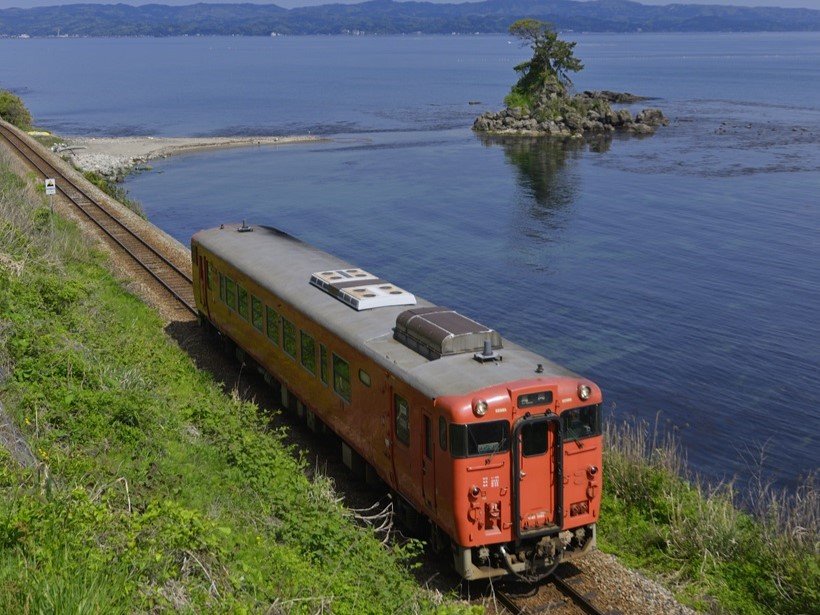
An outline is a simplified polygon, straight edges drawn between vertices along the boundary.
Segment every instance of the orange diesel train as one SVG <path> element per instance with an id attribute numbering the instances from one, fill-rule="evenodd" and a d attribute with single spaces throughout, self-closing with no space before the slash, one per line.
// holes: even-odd
<path id="1" fill-rule="evenodd" d="M 496 332 L 457 312 L 434 305 L 388 282 L 274 228 L 241 224 L 200 231 L 192 239 L 195 298 L 202 319 L 232 341 L 244 357 L 253 360 L 270 381 L 281 387 L 282 404 L 307 416 L 309 425 L 329 429 L 340 437 L 345 464 L 381 478 L 394 493 L 396 508 L 407 521 L 428 520 L 434 543 L 451 549 L 456 570 L 467 580 L 509 574 L 527 575 L 544 573 L 559 562 L 582 554 L 594 546 L 602 483 L 601 391 L 595 384 L 505 339 Z"/>

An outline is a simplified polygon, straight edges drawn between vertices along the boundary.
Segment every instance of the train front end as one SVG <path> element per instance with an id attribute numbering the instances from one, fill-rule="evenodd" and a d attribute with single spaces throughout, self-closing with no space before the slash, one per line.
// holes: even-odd
<path id="1" fill-rule="evenodd" d="M 559 563 L 586 553 L 595 545 L 595 529 L 600 510 L 602 479 L 601 391 L 595 384 L 585 379 L 564 376 L 523 380 L 489 388 L 470 395 L 439 399 L 437 405 L 450 414 L 449 434 L 452 462 L 452 498 L 455 568 L 465 579 L 474 579 L 513 574 L 529 578 L 547 574 Z"/>

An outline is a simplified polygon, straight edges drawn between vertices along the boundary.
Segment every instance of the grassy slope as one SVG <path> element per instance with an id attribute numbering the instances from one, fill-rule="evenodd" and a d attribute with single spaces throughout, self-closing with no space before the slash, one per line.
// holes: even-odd
<path id="1" fill-rule="evenodd" d="M 158 318 L 140 302 L 124 292 L 72 226 L 31 205 L 43 199 L 0 164 L 0 367 L 13 366 L 13 375 L 0 389 L 0 396 L 44 462 L 37 468 L 22 471 L 0 450 L 0 612 L 103 612 L 156 608 L 242 612 L 275 609 L 311 612 L 330 605 L 335 612 L 423 611 L 435 607 L 406 577 L 400 554 L 387 552 L 366 532 L 355 527 L 348 513 L 335 503 L 328 483 L 306 481 L 301 467 L 255 407 L 225 394 L 165 337 Z M 631 564 L 665 578 L 685 601 L 710 612 L 763 613 L 818 613 L 820 578 L 817 550 L 818 497 L 812 481 L 791 501 L 760 493 L 758 518 L 737 512 L 729 489 L 710 494 L 677 478 L 682 466 L 670 442 L 651 444 L 640 430 L 621 429 L 608 434 L 600 546 Z"/>
<path id="2" fill-rule="evenodd" d="M 350 514 L 334 500 L 331 486 L 325 480 L 307 481 L 302 466 L 255 406 L 226 394 L 166 337 L 158 317 L 140 301 L 125 292 L 104 266 L 104 258 L 88 247 L 74 226 L 36 206 L 43 199 L 0 163 L 0 362 L 13 370 L 0 391 L 6 409 L 21 427 L 42 464 L 24 471 L 0 450 L 0 612 L 119 612 L 148 609 L 239 612 L 276 610 L 313 612 L 329 607 L 336 613 L 423 612 L 434 608 L 433 597 L 419 590 L 405 570 L 406 552 L 385 550 L 369 532 L 355 526 Z"/>
<path id="3" fill-rule="evenodd" d="M 730 484 L 711 489 L 693 480 L 683 481 L 684 467 L 676 442 L 668 438 L 660 439 L 648 432 L 646 426 L 623 424 L 609 428 L 605 458 L 605 493 L 599 528 L 599 548 L 617 555 L 627 564 L 665 579 L 682 601 L 700 610 L 715 613 L 763 614 L 778 613 L 785 615 L 820 613 L 820 559 L 818 555 L 818 522 L 820 518 L 820 499 L 813 474 L 795 493 L 779 493 L 762 486 L 743 500 L 755 502 L 755 514 L 743 512 L 736 506 L 740 496 Z"/>

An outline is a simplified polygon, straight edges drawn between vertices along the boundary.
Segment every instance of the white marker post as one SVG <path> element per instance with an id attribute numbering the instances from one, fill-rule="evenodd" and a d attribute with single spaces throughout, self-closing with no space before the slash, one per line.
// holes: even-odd
<path id="1" fill-rule="evenodd" d="M 44 183 L 45 187 L 45 193 L 49 198 L 51 212 L 53 213 L 53 197 L 56 193 L 56 180 L 52 178 L 46 178 Z"/>

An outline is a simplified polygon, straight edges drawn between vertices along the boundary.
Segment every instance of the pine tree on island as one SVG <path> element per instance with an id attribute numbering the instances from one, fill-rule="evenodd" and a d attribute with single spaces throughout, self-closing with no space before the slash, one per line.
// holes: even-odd
<path id="1" fill-rule="evenodd" d="M 522 75 L 519 80 L 513 87 L 511 94 L 515 93 L 527 96 L 546 90 L 563 93 L 572 85 L 569 73 L 583 70 L 583 63 L 573 55 L 573 51 L 577 43 L 564 41 L 558 38 L 558 34 L 548 23 L 532 19 L 521 19 L 509 26 L 509 33 L 522 40 L 523 44 L 529 44 L 533 52 L 532 58 L 515 66 L 514 70 Z"/>
<path id="2" fill-rule="evenodd" d="M 628 109 L 612 110 L 610 102 L 633 103 L 643 99 L 632 94 L 607 91 L 586 91 L 580 94 L 572 94 L 572 81 L 569 74 L 583 70 L 583 63 L 574 54 L 575 42 L 561 40 L 551 24 L 534 19 L 521 19 L 511 25 L 508 31 L 532 49 L 532 58 L 513 67 L 520 77 L 504 100 L 506 108 L 498 113 L 488 112 L 478 117 L 473 126 L 475 131 L 504 134 L 535 135 L 581 138 L 586 134 L 607 134 L 619 129 L 638 134 L 652 134 L 659 125 L 667 125 L 668 121 L 659 109 L 645 109 L 633 117 Z"/>

